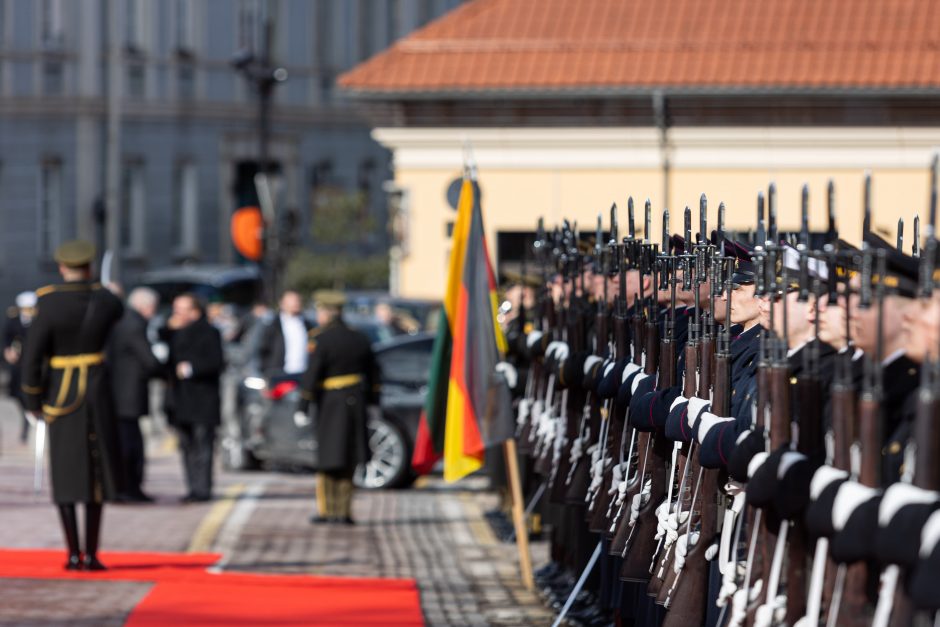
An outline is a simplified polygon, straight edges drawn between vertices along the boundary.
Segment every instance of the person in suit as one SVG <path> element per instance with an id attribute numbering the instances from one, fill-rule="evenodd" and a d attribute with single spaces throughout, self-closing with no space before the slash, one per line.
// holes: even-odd
<path id="1" fill-rule="evenodd" d="M 30 423 L 23 408 L 23 395 L 21 389 L 21 369 L 20 359 L 28 330 L 35 312 L 37 300 L 36 294 L 31 291 L 26 291 L 16 295 L 15 306 L 9 309 L 7 322 L 4 329 L 3 344 L 3 357 L 9 368 L 10 377 L 9 384 L 10 395 L 18 401 L 22 415 L 22 426 L 19 440 L 25 444 L 28 438 Z"/>
<path id="2" fill-rule="evenodd" d="M 266 376 L 293 375 L 299 377 L 307 370 L 307 338 L 310 326 L 302 314 L 303 302 L 299 292 L 288 290 L 283 293 L 279 305 L 279 314 L 264 327 L 258 349 L 261 372 Z"/>
<path id="3" fill-rule="evenodd" d="M 221 334 L 207 320 L 204 308 L 196 296 L 188 293 L 175 297 L 173 304 L 173 311 L 164 334 L 169 346 L 169 360 L 170 374 L 166 400 L 168 420 L 178 434 L 187 486 L 187 494 L 182 502 L 202 502 L 211 500 L 214 444 L 216 428 L 221 424 L 220 393 L 220 378 L 224 368 L 224 360 Z"/>
<path id="4" fill-rule="evenodd" d="M 50 456 L 49 460 L 53 500 L 58 507 L 68 551 L 66 569 L 98 571 L 105 568 L 97 558 L 100 526 L 104 502 L 114 499 L 118 494 L 120 477 L 117 460 L 116 433 L 112 404 L 111 380 L 106 371 L 104 350 L 110 334 L 122 315 L 124 306 L 115 295 L 91 280 L 91 263 L 95 256 L 94 246 L 85 241 L 71 241 L 60 246 L 53 255 L 64 282 L 37 289 L 37 313 L 30 327 L 22 358 L 22 386 L 26 408 L 36 421 L 44 419 L 48 422 Z M 86 516 L 84 554 L 80 551 L 76 515 L 76 503 L 84 503 Z"/>
<path id="5" fill-rule="evenodd" d="M 302 400 L 298 409 L 304 419 L 311 403 L 316 405 L 318 449 L 317 471 L 317 514 L 311 518 L 311 523 L 334 522 L 352 524 L 351 507 L 353 487 L 352 479 L 356 466 L 368 460 L 367 408 L 378 403 L 378 387 L 377 364 L 368 338 L 363 334 L 347 327 L 340 313 L 346 298 L 341 292 L 321 291 L 314 294 L 319 327 L 310 333 L 308 366 L 302 381 Z"/>
<path id="6" fill-rule="evenodd" d="M 163 367 L 153 353 L 147 338 L 147 324 L 156 312 L 160 296 L 153 290 L 141 287 L 133 290 L 128 297 L 128 306 L 122 318 L 113 331 L 109 351 L 115 411 L 117 418 L 122 470 L 124 478 L 124 488 L 119 497 L 124 502 L 149 502 L 153 500 L 142 491 L 145 461 L 144 443 L 139 421 L 141 417 L 149 414 L 149 400 L 148 381 L 163 372 Z"/>

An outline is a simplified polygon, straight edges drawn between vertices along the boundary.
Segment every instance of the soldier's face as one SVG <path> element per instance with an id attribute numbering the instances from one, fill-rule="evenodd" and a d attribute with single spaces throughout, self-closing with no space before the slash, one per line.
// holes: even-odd
<path id="1" fill-rule="evenodd" d="M 787 336 L 794 342 L 801 343 L 810 329 L 808 318 L 808 314 L 810 307 L 810 302 L 802 303 L 798 300 L 799 295 L 797 291 L 791 291 L 786 294 L 785 300 L 786 304 Z M 773 330 L 780 337 L 784 337 L 784 299 L 775 299 L 761 298 L 761 323 L 764 328 L 770 328 L 772 316 L 773 319 Z M 771 307 L 773 313 L 771 317 Z"/>
<path id="2" fill-rule="evenodd" d="M 919 300 L 909 306 L 904 315 L 903 324 L 904 346 L 906 355 L 915 362 L 922 363 L 928 359 L 936 359 L 940 350 L 940 298 L 940 292 L 936 291 L 929 300 Z"/>
<path id="3" fill-rule="evenodd" d="M 855 344 L 862 350 L 873 356 L 877 349 L 877 344 L 879 324 L 879 314 L 877 304 L 873 302 L 871 306 L 862 309 L 860 298 L 857 292 L 860 285 L 860 278 L 856 276 L 851 279 L 852 292 L 848 298 L 848 304 L 850 315 L 850 331 Z M 891 295 L 884 298 L 883 318 L 880 322 L 884 338 L 883 357 L 887 357 L 898 348 L 902 338 L 902 329 L 905 312 L 912 303 L 912 300 L 895 295 Z"/>
<path id="4" fill-rule="evenodd" d="M 845 321 L 845 310 L 844 301 L 841 297 L 835 304 L 829 304 L 828 296 L 824 296 L 816 301 L 814 309 L 811 311 L 811 315 L 819 317 L 819 324 L 818 339 L 839 351 L 846 346 Z"/>
<path id="5" fill-rule="evenodd" d="M 760 302 L 755 296 L 755 284 L 741 285 L 733 289 L 731 296 L 731 322 L 734 324 L 739 324 L 750 327 L 750 323 L 757 321 L 760 315 Z"/>
<path id="6" fill-rule="evenodd" d="M 716 322 L 720 323 L 724 323 L 726 319 L 727 298 L 724 292 L 723 292 L 715 297 L 715 304 L 714 317 Z"/>

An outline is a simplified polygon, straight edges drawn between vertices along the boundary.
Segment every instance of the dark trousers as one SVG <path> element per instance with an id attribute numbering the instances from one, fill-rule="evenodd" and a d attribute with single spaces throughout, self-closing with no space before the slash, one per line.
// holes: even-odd
<path id="1" fill-rule="evenodd" d="M 117 420 L 121 463 L 123 493 L 128 496 L 142 496 L 142 487 L 144 476 L 145 455 L 144 442 L 138 418 L 121 417 Z"/>
<path id="2" fill-rule="evenodd" d="M 212 490 L 213 456 L 214 450 L 215 426 L 204 424 L 183 424 L 176 427 L 183 459 L 183 463 L 188 489 L 188 495 L 197 498 L 211 498 Z"/>

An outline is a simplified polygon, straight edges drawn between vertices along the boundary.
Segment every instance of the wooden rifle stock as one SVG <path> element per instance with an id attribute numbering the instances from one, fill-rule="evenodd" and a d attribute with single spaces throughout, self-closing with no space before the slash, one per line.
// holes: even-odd
<path id="1" fill-rule="evenodd" d="M 699 376 L 697 395 L 700 399 L 708 400 L 713 381 L 713 367 L 715 356 L 715 341 L 713 337 L 703 337 L 700 341 L 700 353 Z"/>

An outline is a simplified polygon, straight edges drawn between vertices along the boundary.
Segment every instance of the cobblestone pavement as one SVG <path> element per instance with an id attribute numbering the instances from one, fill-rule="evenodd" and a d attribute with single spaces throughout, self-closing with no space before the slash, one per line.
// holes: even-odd
<path id="1" fill-rule="evenodd" d="M 312 475 L 218 472 L 215 501 L 206 504 L 180 505 L 177 500 L 184 494 L 179 463 L 172 449 L 172 438 L 157 427 L 148 436 L 147 492 L 158 499 L 154 505 L 106 507 L 102 539 L 103 550 L 172 551 L 209 551 L 223 554 L 219 569 L 248 572 L 415 578 L 428 625 L 546 625 L 553 617 L 519 581 L 515 547 L 497 542 L 482 514 L 497 503 L 494 495 L 484 490 L 485 481 L 474 479 L 451 487 L 434 478 L 411 490 L 358 492 L 353 505 L 356 527 L 312 526 L 307 522 L 314 506 Z M 151 585 L 134 582 L 90 582 L 0 579 L 0 625 L 121 625 Z M 18 420 L 12 403 L 0 399 L 0 547 L 63 547 L 57 516 L 49 500 L 48 486 L 37 496 L 32 489 L 32 448 L 17 441 Z M 546 547 L 538 542 L 531 547 L 536 567 L 546 559 Z"/>

